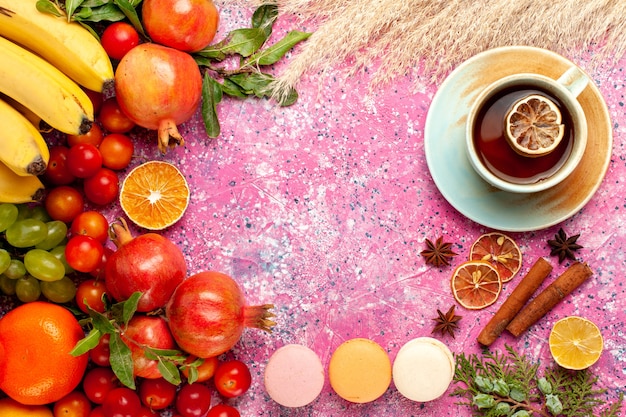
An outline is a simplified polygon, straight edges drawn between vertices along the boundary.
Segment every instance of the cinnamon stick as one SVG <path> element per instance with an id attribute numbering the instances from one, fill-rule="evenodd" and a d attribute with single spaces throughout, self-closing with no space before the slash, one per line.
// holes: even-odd
<path id="1" fill-rule="evenodd" d="M 563 299 L 577 288 L 593 275 L 592 271 L 586 263 L 576 262 L 563 272 L 559 277 L 540 293 L 525 307 L 519 312 L 506 328 L 510 333 L 517 337 L 540 319 Z"/>
<path id="2" fill-rule="evenodd" d="M 505 329 L 511 321 L 523 307 L 533 294 L 541 285 L 552 270 L 552 265 L 542 257 L 539 257 L 527 273 L 483 329 L 476 340 L 483 346 L 490 346 Z"/>

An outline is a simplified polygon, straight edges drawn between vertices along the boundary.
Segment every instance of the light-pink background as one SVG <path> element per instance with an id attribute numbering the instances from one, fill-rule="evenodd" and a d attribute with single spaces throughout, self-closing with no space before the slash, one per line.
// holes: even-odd
<path id="1" fill-rule="evenodd" d="M 467 219 L 448 204 L 431 179 L 424 155 L 424 126 L 428 109 L 438 86 L 419 74 L 402 76 L 370 93 L 368 87 L 372 71 L 346 78 L 340 67 L 321 78 L 315 73 L 305 76 L 298 88 L 301 97 L 295 105 L 283 109 L 266 100 L 226 98 L 219 106 L 222 135 L 212 141 L 204 136 L 200 114 L 180 128 L 187 140 L 186 146 L 159 155 L 154 134 L 138 131 L 137 165 L 144 159 L 159 159 L 176 163 L 191 185 L 191 203 L 181 222 L 163 232 L 184 250 L 190 272 L 215 269 L 232 275 L 241 285 L 250 304 L 274 303 L 277 324 L 272 335 L 249 329 L 228 356 L 242 359 L 252 367 L 253 386 L 245 396 L 232 401 L 244 416 L 471 416 L 470 410 L 454 405 L 459 400 L 448 395 L 429 403 L 416 403 L 403 398 L 392 385 L 382 397 L 370 404 L 354 405 L 336 396 L 327 381 L 318 400 L 300 409 L 283 409 L 268 397 L 261 382 L 266 362 L 275 349 L 288 343 L 304 344 L 317 352 L 326 367 L 334 349 L 349 338 L 364 337 L 376 341 L 394 358 L 401 346 L 412 338 L 431 335 L 436 309 L 446 310 L 455 303 L 448 284 L 454 266 L 462 262 L 475 238 L 491 230 Z M 589 263 L 595 276 L 517 340 L 506 333 L 492 347 L 500 351 L 507 344 L 548 366 L 552 361 L 546 340 L 553 322 L 567 315 L 580 315 L 597 322 L 605 340 L 605 352 L 592 370 L 600 377 L 599 386 L 609 390 L 609 399 L 614 399 L 626 382 L 625 287 L 626 251 L 624 186 L 626 170 L 624 95 L 626 59 L 597 71 L 576 53 L 566 57 L 586 68 L 605 98 L 614 128 L 613 156 L 603 183 L 586 207 L 566 221 L 544 230 L 511 234 L 525 255 L 521 275 L 542 255 L 555 266 L 549 282 L 571 264 L 550 256 L 547 242 L 561 227 L 569 234 L 580 233 L 578 258 Z M 477 334 L 513 288 L 507 285 L 495 305 L 480 311 L 457 310 L 463 317 L 456 338 L 433 335 L 448 345 L 453 352 L 478 353 Z M 434 240 L 442 235 L 459 255 L 451 267 L 437 268 L 426 265 L 420 255 L 426 238 Z M 217 2 L 223 16 L 218 38 L 228 30 L 248 25 L 251 12 Z M 294 21 L 282 16 L 278 21 L 274 40 L 290 29 L 315 30 L 294 26 Z M 106 213 L 110 220 L 122 213 L 115 206 Z M 274 68 L 278 74 L 284 63 Z"/>

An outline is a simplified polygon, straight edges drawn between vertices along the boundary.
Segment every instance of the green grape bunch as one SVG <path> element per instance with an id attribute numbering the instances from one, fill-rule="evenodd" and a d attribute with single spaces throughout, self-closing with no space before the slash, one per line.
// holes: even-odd
<path id="1" fill-rule="evenodd" d="M 76 292 L 76 285 L 69 276 L 74 272 L 65 259 L 65 244 L 67 240 L 68 228 L 64 222 L 51 219 L 43 206 L 37 205 L 2 203 L 0 207 L 0 290 L 4 295 L 17 297 L 23 303 L 39 300 L 42 295 L 51 302 L 65 303 L 74 299 Z"/>

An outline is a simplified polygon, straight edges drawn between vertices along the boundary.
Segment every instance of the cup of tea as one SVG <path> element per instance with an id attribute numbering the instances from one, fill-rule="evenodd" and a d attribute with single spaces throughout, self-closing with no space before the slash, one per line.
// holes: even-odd
<path id="1" fill-rule="evenodd" d="M 481 91 L 470 109 L 466 124 L 466 145 L 468 157 L 473 168 L 486 182 L 499 189 L 515 193 L 533 193 L 553 187 L 570 175 L 582 158 L 587 144 L 587 124 L 585 114 L 576 97 L 587 87 L 590 78 L 576 66 L 572 66 L 557 79 L 534 73 L 518 73 L 499 79 Z"/>

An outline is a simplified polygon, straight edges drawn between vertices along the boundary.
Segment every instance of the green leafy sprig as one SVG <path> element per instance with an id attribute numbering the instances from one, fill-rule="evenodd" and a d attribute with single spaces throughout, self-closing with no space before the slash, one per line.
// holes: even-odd
<path id="1" fill-rule="evenodd" d="M 141 296 L 141 292 L 136 292 L 128 300 L 107 306 L 105 313 L 101 313 L 89 308 L 89 317 L 81 323 L 91 328 L 85 338 L 81 339 L 70 353 L 75 356 L 79 356 L 96 347 L 103 336 L 109 335 L 110 361 L 112 370 L 122 384 L 132 389 L 136 388 L 135 379 L 133 373 L 133 361 L 131 348 L 128 343 L 134 343 L 142 349 L 147 359 L 156 360 L 158 369 L 163 377 L 172 384 L 178 385 L 182 382 L 181 373 L 185 369 L 189 371 L 187 380 L 191 383 L 197 380 L 198 373 L 197 368 L 204 360 L 198 358 L 191 361 L 189 355 L 178 349 L 157 349 L 149 346 L 138 344 L 133 340 L 122 337 L 129 322 L 135 313 Z"/>
<path id="2" fill-rule="evenodd" d="M 265 69 L 279 62 L 294 46 L 310 37 L 311 33 L 294 30 L 289 32 L 281 39 L 270 45 L 266 45 L 272 33 L 273 26 L 278 16 L 277 5 L 262 5 L 255 10 L 251 19 L 251 27 L 232 30 L 220 41 L 192 54 L 196 62 L 203 72 L 202 106 L 201 110 L 206 132 L 209 138 L 217 138 L 221 131 L 217 111 L 217 107 L 224 95 L 242 99 L 249 97 L 266 98 L 273 98 L 282 106 L 290 106 L 298 100 L 298 92 L 292 88 L 285 93 L 274 94 L 275 77 Z M 40 11 L 58 16 L 64 16 L 70 21 L 75 21 L 86 27 L 95 37 L 107 23 L 128 19 L 145 40 L 150 41 L 141 23 L 141 0 L 67 0 L 62 3 L 58 0 L 38 0 L 37 7 Z M 224 62 L 230 58 L 237 63 L 236 68 L 228 69 Z"/>
<path id="3" fill-rule="evenodd" d="M 618 417 L 623 401 L 623 393 L 617 402 L 609 404 L 601 397 L 607 390 L 594 388 L 598 378 L 588 370 L 570 371 L 556 365 L 543 371 L 543 375 L 539 375 L 539 363 L 533 362 L 525 355 L 521 355 L 510 346 L 506 346 L 506 354 L 485 350 L 480 354 L 474 354 L 467 356 L 463 353 L 455 355 L 456 365 L 454 380 L 458 385 L 450 395 L 462 398 L 457 404 L 471 408 L 474 416 L 494 417 L 499 416 L 524 417 L 532 416 L 553 417 L 559 416 L 576 417 L 598 416 L 603 417 Z"/>
<path id="4" fill-rule="evenodd" d="M 98 28 L 93 27 L 93 23 L 107 22 L 111 23 L 128 19 L 130 22 L 140 34 L 147 38 L 140 19 L 137 9 L 142 0 L 66 0 L 64 3 L 57 0 L 37 0 L 36 7 L 40 12 L 52 14 L 59 17 L 64 17 L 69 21 L 75 21 L 79 23 L 91 32 L 94 36 L 98 37 Z"/>

